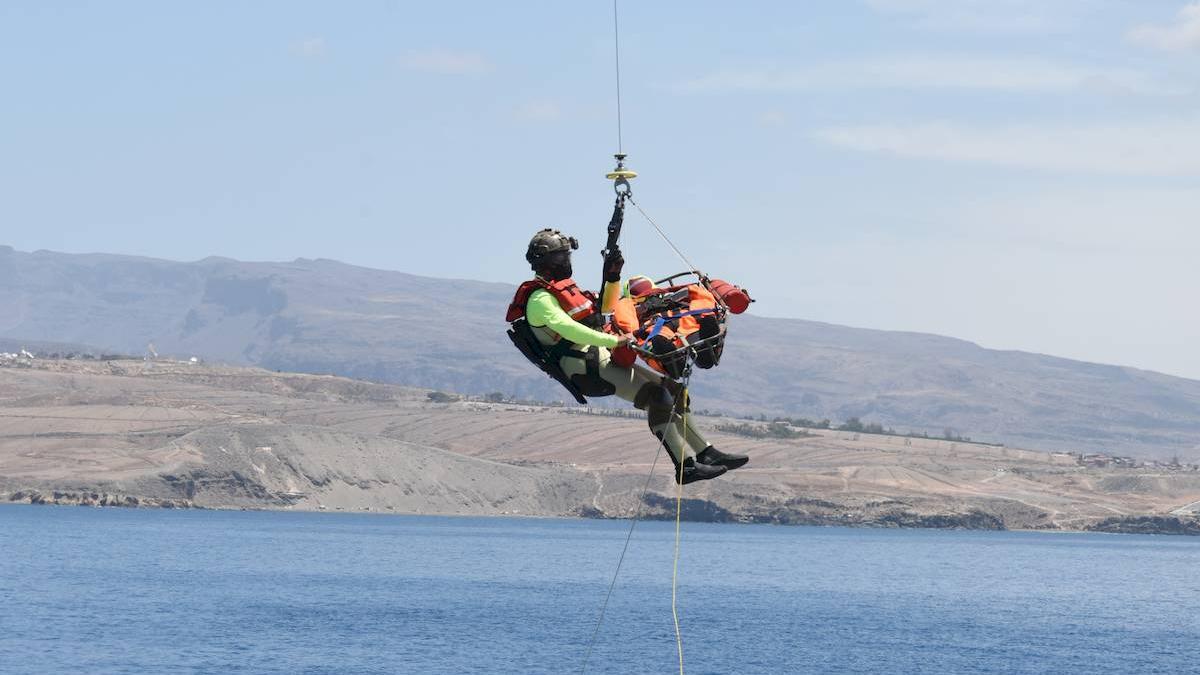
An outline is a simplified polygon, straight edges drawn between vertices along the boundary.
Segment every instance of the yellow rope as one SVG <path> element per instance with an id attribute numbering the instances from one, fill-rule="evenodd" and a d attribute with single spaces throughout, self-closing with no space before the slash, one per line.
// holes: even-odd
<path id="1" fill-rule="evenodd" d="M 684 675 L 683 650 L 679 618 L 677 608 L 677 586 L 680 543 L 681 521 L 681 510 L 683 487 L 684 460 L 686 455 L 686 441 L 688 392 L 686 386 L 682 390 L 681 398 L 683 409 L 682 417 L 684 430 L 684 446 L 680 449 L 679 466 L 679 473 L 677 482 L 674 556 L 672 580 L 672 611 L 674 622 L 680 675 Z"/>
<path id="2" fill-rule="evenodd" d="M 674 623 L 680 675 L 684 675 L 682 640 L 677 605 L 677 588 L 679 555 L 681 539 L 681 509 L 683 488 L 682 484 L 684 467 L 682 457 L 679 462 L 679 473 L 677 477 L 675 535 L 672 583 L 672 612 Z M 641 513 L 641 506 L 645 500 L 645 496 L 657 462 L 658 453 L 656 453 L 636 510 L 611 582 L 588 646 L 580 673 L 585 672 L 610 598 L 616 583 L 632 535 Z M 681 454 L 686 454 L 686 439 L 688 395 L 687 381 L 690 377 L 690 372 L 685 376 L 681 398 L 683 410 L 682 415 L 684 430 L 684 447 L 680 449 Z M 665 449 L 669 452 L 665 433 L 660 441 L 659 452 Z"/>

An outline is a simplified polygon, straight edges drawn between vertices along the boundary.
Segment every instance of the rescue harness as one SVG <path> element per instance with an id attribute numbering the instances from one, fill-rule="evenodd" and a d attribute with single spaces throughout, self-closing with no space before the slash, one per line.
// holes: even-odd
<path id="1" fill-rule="evenodd" d="M 571 318 L 595 329 L 602 327 L 601 316 L 596 309 L 598 301 L 594 293 L 580 289 L 572 279 L 552 281 L 537 277 L 524 283 L 518 289 L 506 315 L 506 319 L 510 324 L 507 334 L 519 351 L 540 369 L 567 389 L 579 404 L 587 404 L 586 396 L 604 396 L 613 394 L 616 389 L 599 375 L 600 360 L 599 347 L 579 345 L 560 337 L 553 345 L 545 345 L 539 340 L 526 316 L 527 303 L 533 292 L 539 289 L 549 292 Z M 568 376 L 561 366 L 561 360 L 565 355 L 583 359 L 586 365 L 586 375 Z"/>

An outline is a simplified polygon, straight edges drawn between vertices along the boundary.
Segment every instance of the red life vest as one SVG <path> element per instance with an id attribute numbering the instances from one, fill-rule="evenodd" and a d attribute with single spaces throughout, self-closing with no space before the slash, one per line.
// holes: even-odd
<path id="1" fill-rule="evenodd" d="M 526 316 L 526 304 L 531 294 L 538 289 L 546 290 L 554 296 L 563 310 L 575 321 L 581 321 L 596 313 L 597 297 L 589 291 L 581 290 L 571 278 L 552 282 L 538 277 L 520 285 L 507 311 L 506 320 L 510 323 Z"/>

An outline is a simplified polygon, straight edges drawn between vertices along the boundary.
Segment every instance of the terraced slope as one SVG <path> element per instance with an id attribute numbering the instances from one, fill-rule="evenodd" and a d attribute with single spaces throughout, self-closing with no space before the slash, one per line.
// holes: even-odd
<path id="1" fill-rule="evenodd" d="M 325 373 L 392 383 L 480 394 L 493 391 L 550 401 L 565 398 L 559 387 L 523 361 L 507 340 L 501 318 L 513 291 L 512 285 L 428 278 L 356 267 L 328 260 L 299 260 L 282 263 L 248 263 L 219 258 L 183 263 L 125 256 L 18 252 L 0 245 L 0 338 L 85 344 L 117 353 L 142 354 L 151 341 L 161 353 L 290 371 Z M 975 439 L 1051 449 L 1200 460 L 1200 382 L 1117 366 L 1086 363 L 1028 353 L 989 350 L 965 341 L 930 335 L 849 328 L 815 322 L 742 315 L 731 321 L 731 337 L 722 366 L 695 379 L 698 406 L 726 412 L 845 419 L 854 416 L 900 429 L 941 433 L 948 428 Z"/>
<path id="2" fill-rule="evenodd" d="M 431 403 L 426 391 L 332 377 L 275 373 L 259 369 L 140 361 L 37 361 L 0 368 L 0 499 L 42 501 L 224 507 L 375 510 L 414 513 L 504 514 L 622 516 L 632 512 L 657 450 L 642 421 L 575 409 L 470 402 Z M 1107 518 L 1186 514 L 1200 499 L 1200 472 L 1162 468 L 1092 468 L 1080 466 L 1073 456 L 975 444 L 823 431 L 795 439 L 753 440 L 711 430 L 722 418 L 702 417 L 696 419 L 720 447 L 751 454 L 753 463 L 718 480 L 687 487 L 687 514 L 693 518 L 801 523 L 1033 528 L 1087 528 Z M 670 463 L 660 456 L 645 506 L 650 517 L 673 513 Z"/>

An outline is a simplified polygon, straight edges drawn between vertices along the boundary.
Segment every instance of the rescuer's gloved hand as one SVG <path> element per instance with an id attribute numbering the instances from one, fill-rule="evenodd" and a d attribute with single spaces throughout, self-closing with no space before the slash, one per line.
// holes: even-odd
<path id="1" fill-rule="evenodd" d="M 614 248 L 604 259 L 603 271 L 604 281 L 615 283 L 620 281 L 624 263 L 624 259 L 619 248 Z"/>

